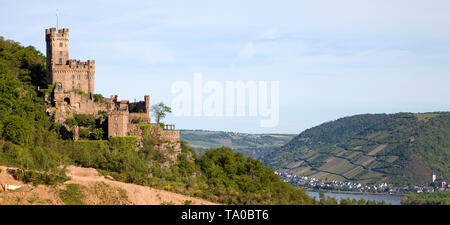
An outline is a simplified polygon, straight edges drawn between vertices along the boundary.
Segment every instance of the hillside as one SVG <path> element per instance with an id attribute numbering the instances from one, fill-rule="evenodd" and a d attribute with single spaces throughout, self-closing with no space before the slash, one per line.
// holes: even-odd
<path id="1" fill-rule="evenodd" d="M 176 205 L 189 204 L 211 205 L 216 203 L 163 190 L 160 190 L 144 186 L 115 181 L 110 178 L 108 179 L 98 174 L 97 170 L 90 168 L 86 168 L 71 166 L 67 167 L 67 174 L 71 179 L 59 185 L 48 186 L 50 185 L 38 185 L 34 186 L 17 180 L 10 174 L 6 171 L 17 168 L 11 168 L 0 166 L 0 183 L 5 184 L 23 186 L 17 190 L 4 192 L 0 188 L 0 205 L 18 204 L 22 205 L 33 204 L 51 204 L 53 205 L 66 204 L 72 205 L 77 204 L 99 204 L 113 205 L 117 204 L 124 205 L 145 205 L 176 204 Z"/>
<path id="2" fill-rule="evenodd" d="M 144 133 L 141 144 L 137 142 L 137 137 L 132 136 L 118 137 L 111 137 L 106 140 L 80 140 L 74 141 L 66 137 L 67 127 L 56 122 L 54 117 L 49 116 L 46 112 L 47 108 L 44 98 L 45 94 L 52 94 L 55 85 L 45 86 L 45 57 L 32 46 L 24 47 L 16 42 L 0 38 L 0 165 L 19 168 L 15 176 L 25 184 L 56 186 L 69 182 L 63 167 L 72 165 L 97 169 L 102 175 L 110 177 L 116 181 L 135 184 L 169 191 L 188 196 L 200 198 L 213 202 L 228 204 L 315 204 L 316 202 L 302 189 L 295 188 L 284 182 L 269 168 L 258 161 L 226 148 L 211 149 L 199 155 L 182 142 L 179 149 L 161 148 L 168 144 L 151 136 L 144 126 L 140 128 Z M 71 185 L 67 195 L 79 192 L 81 187 Z M 98 120 L 103 118 L 93 118 Z"/>
<path id="3" fill-rule="evenodd" d="M 387 114 L 369 114 L 352 116 L 325 123 L 305 131 L 300 134 L 287 144 L 282 147 L 271 152 L 264 160 L 265 164 L 277 170 L 288 172 L 292 174 L 309 176 L 326 180 L 340 180 L 364 183 L 378 183 L 385 182 L 396 185 L 429 184 L 432 170 L 446 180 L 450 179 L 449 167 L 450 157 L 450 112 L 445 112 L 415 114 L 409 113 Z"/>
<path id="4" fill-rule="evenodd" d="M 257 159 L 263 158 L 265 153 L 282 146 L 288 143 L 295 135 L 285 134 L 251 134 L 231 132 L 198 130 L 180 130 L 180 139 L 187 142 L 190 147 L 194 149 L 201 149 L 218 148 L 224 146 L 231 148 L 235 151 L 240 152 L 247 156 Z"/>

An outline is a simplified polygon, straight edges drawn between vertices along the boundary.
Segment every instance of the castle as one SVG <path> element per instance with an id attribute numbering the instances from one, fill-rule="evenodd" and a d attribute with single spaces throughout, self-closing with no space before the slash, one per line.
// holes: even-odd
<path id="1" fill-rule="evenodd" d="M 173 142 L 179 141 L 179 130 L 175 130 L 173 125 L 167 125 L 161 128 L 160 124 L 151 124 L 149 113 L 150 95 L 144 95 L 144 101 L 135 102 L 131 102 L 124 100 L 119 101 L 117 95 L 105 99 L 103 96 L 94 94 L 95 65 L 95 60 L 87 60 L 85 63 L 79 60 L 69 59 L 69 29 L 66 28 L 57 30 L 54 28 L 45 29 L 46 42 L 47 68 L 46 78 L 49 85 L 54 85 L 52 94 L 47 102 L 49 106 L 47 110 L 48 114 L 54 116 L 56 122 L 64 125 L 67 119 L 72 117 L 76 114 L 91 114 L 98 117 L 100 113 L 106 112 L 108 119 L 107 137 L 133 136 L 137 136 L 141 137 L 143 132 L 138 125 L 147 124 L 151 126 L 151 135 L 158 139 Z M 78 140 L 78 127 L 76 126 L 72 131 L 74 140 Z"/>

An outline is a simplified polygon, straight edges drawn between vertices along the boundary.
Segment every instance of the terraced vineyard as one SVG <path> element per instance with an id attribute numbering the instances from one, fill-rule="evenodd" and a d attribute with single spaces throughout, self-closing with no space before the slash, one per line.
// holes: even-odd
<path id="1" fill-rule="evenodd" d="M 364 183 L 377 183 L 386 182 L 399 185 L 420 184 L 429 184 L 432 169 L 445 179 L 449 180 L 450 142 L 450 113 L 430 113 L 422 114 L 400 113 L 394 114 L 358 115 L 341 119 L 323 124 L 305 131 L 284 146 L 267 154 L 263 160 L 265 164 L 277 170 L 293 174 L 313 177 L 326 180 L 350 181 Z"/>

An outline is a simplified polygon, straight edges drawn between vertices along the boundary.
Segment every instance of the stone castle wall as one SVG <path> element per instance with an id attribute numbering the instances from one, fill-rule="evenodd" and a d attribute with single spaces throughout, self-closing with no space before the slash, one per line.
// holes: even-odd
<path id="1" fill-rule="evenodd" d="M 171 142 L 175 142 L 179 141 L 179 134 L 180 136 L 179 130 L 165 130 L 158 124 L 151 124 L 151 135 L 156 138 L 160 140 L 165 140 Z"/>
<path id="2" fill-rule="evenodd" d="M 52 71 L 52 78 L 51 83 L 56 83 L 56 88 L 64 90 L 80 90 L 86 93 L 94 93 L 94 81 L 95 65 L 95 61 L 89 60 L 86 62 L 82 62 L 74 60 L 69 60 L 66 65 L 57 65 L 53 66 Z"/>
<path id="3" fill-rule="evenodd" d="M 90 114 L 97 115 L 99 111 L 108 111 L 108 104 L 105 102 L 96 102 L 88 96 L 74 92 L 70 92 L 58 91 L 55 90 L 54 95 L 54 106 L 49 108 L 51 112 L 55 113 L 55 121 L 59 122 L 59 123 L 63 124 L 67 118 L 73 117 L 74 114 Z"/>
<path id="4" fill-rule="evenodd" d="M 69 60 L 69 53 L 68 49 L 69 43 L 69 31 L 67 28 L 56 31 L 55 27 L 45 30 L 46 35 L 47 51 L 47 78 L 48 84 L 57 83 L 57 89 L 67 90 L 65 91 L 76 89 L 81 90 L 86 93 L 94 93 L 94 84 L 95 64 L 95 60 L 89 60 L 86 62 L 82 62 L 78 60 Z"/>
<path id="5" fill-rule="evenodd" d="M 131 120 L 135 119 L 140 118 L 143 123 L 150 123 L 150 118 L 147 113 L 130 113 L 129 116 L 130 116 L 130 120 Z"/>
<path id="6" fill-rule="evenodd" d="M 50 115 L 54 115 L 57 122 L 64 124 L 67 118 L 73 117 L 76 114 L 90 114 L 97 115 L 100 110 L 108 112 L 108 137 L 115 136 L 142 136 L 142 130 L 135 124 L 130 122 L 137 122 L 140 124 L 150 124 L 151 120 L 149 115 L 150 101 L 149 95 L 144 95 L 144 101 L 135 102 L 131 103 L 127 100 L 117 101 L 117 95 L 113 96 L 109 99 L 105 98 L 96 103 L 93 98 L 94 91 L 95 67 L 95 60 L 82 61 L 69 59 L 69 30 L 66 28 L 57 30 L 53 27 L 45 30 L 47 49 L 47 80 L 48 84 L 55 84 L 52 99 L 49 103 L 50 107 L 46 110 Z M 166 140 L 170 142 L 177 142 L 179 139 L 179 131 L 175 130 L 165 130 L 156 124 L 152 124 L 152 133 L 158 140 Z M 132 121 L 134 118 L 139 120 Z"/>

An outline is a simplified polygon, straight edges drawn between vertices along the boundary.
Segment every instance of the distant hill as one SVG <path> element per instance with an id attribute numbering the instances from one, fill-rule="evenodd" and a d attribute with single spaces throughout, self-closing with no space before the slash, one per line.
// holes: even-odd
<path id="1" fill-rule="evenodd" d="M 274 169 L 288 172 L 292 174 L 310 176 L 326 180 L 339 180 L 354 181 L 364 183 L 377 183 L 386 182 L 397 185 L 430 184 L 432 170 L 448 181 L 450 177 L 449 169 L 450 155 L 450 112 L 445 112 L 415 114 L 409 113 L 387 114 L 366 114 L 342 118 L 335 121 L 328 122 L 302 132 L 287 144 L 266 154 L 263 160 L 265 164 Z"/>
<path id="2" fill-rule="evenodd" d="M 286 144 L 297 135 L 291 134 L 252 134 L 231 132 L 198 130 L 180 130 L 180 139 L 187 142 L 190 147 L 198 150 L 203 149 L 216 148 L 224 146 L 231 148 L 236 151 L 240 152 L 247 156 L 257 159 L 263 158 L 265 153 L 282 146 Z"/>

